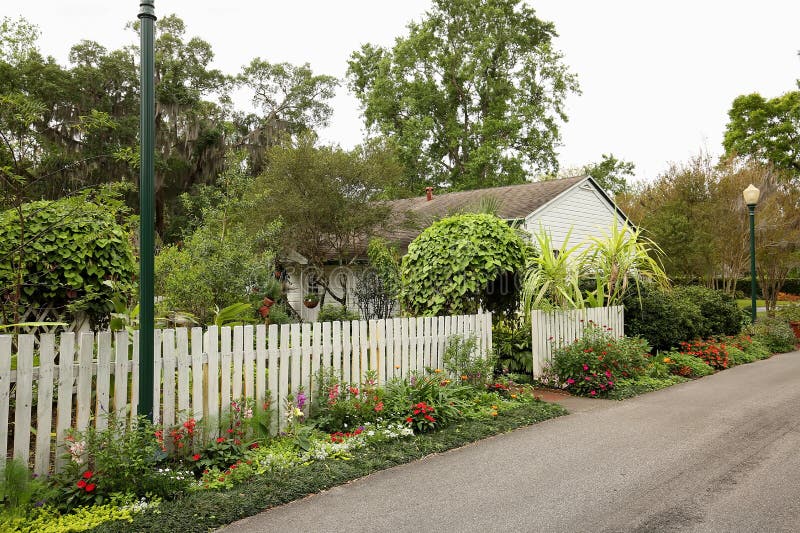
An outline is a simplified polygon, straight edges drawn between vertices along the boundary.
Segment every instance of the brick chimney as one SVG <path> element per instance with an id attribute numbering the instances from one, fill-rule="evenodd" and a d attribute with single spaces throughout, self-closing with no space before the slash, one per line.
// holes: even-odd
<path id="1" fill-rule="evenodd" d="M 426 192 L 427 201 L 431 201 L 433 197 L 433 187 L 431 186 L 429 186 L 425 188 Z"/>

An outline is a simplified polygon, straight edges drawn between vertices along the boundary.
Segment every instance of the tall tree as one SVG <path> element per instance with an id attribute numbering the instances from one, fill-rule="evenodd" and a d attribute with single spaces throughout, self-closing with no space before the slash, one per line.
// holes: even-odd
<path id="1" fill-rule="evenodd" d="M 723 144 L 728 155 L 736 155 L 750 157 L 763 163 L 770 163 L 777 169 L 785 171 L 796 181 L 800 181 L 800 91 L 793 91 L 772 99 L 767 99 L 757 93 L 736 97 L 728 114 L 730 120 L 726 127 Z"/>
<path id="2" fill-rule="evenodd" d="M 348 69 L 349 85 L 361 102 L 367 127 L 394 140 L 406 170 L 405 194 L 417 194 L 426 185 L 442 186 L 460 190 L 524 182 L 532 167 L 545 171 L 557 168 L 555 149 L 560 139 L 559 122 L 565 121 L 564 100 L 568 93 L 579 90 L 576 78 L 561 61 L 563 57 L 552 48 L 556 32 L 553 24 L 536 18 L 534 10 L 520 0 L 434 0 L 432 8 L 420 23 L 409 23 L 407 36 L 399 37 L 391 50 L 368 44 L 352 54 Z"/>
<path id="3" fill-rule="evenodd" d="M 339 148 L 315 145 L 316 138 L 312 133 L 301 136 L 289 146 L 274 146 L 268 153 L 270 164 L 262 175 L 256 178 L 252 190 L 252 196 L 259 198 L 244 216 L 255 230 L 278 219 L 282 224 L 280 244 L 284 254 L 295 252 L 303 256 L 316 270 L 319 282 L 334 299 L 344 304 L 348 293 L 337 294 L 331 290 L 323 268 L 326 263 L 345 265 L 356 259 L 358 250 L 365 247 L 369 237 L 385 220 L 388 209 L 373 201 L 379 196 L 386 182 L 392 180 L 391 167 L 384 166 L 382 158 L 372 156 L 371 152 L 358 149 L 348 152 Z"/>
<path id="4" fill-rule="evenodd" d="M 238 118 L 238 123 L 242 128 L 241 146 L 247 150 L 250 170 L 254 175 L 262 171 L 265 163 L 264 156 L 266 150 L 282 141 L 288 136 L 297 135 L 327 125 L 333 111 L 329 102 L 335 95 L 339 82 L 335 77 L 324 75 L 315 75 L 308 64 L 297 66 L 286 63 L 270 63 L 260 58 L 256 58 L 243 68 L 237 79 L 239 83 L 253 92 L 252 104 L 262 113 L 241 114 Z"/>

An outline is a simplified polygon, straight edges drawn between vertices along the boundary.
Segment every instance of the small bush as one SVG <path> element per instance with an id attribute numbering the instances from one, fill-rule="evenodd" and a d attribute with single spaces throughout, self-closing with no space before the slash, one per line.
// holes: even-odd
<path id="1" fill-rule="evenodd" d="M 633 337 L 616 338 L 607 328 L 590 323 L 579 340 L 572 344 L 556 349 L 549 370 L 558 385 L 566 388 L 574 394 L 596 397 L 605 396 L 613 387 L 617 378 L 633 378 L 644 374 L 648 365 L 647 354 L 649 347 L 644 339 Z"/>
<path id="2" fill-rule="evenodd" d="M 532 335 L 530 322 L 523 322 L 500 319 L 492 328 L 493 349 L 498 359 L 498 366 L 505 371 L 529 374 L 533 372 L 532 345 Z"/>
<path id="3" fill-rule="evenodd" d="M 745 333 L 736 337 L 728 343 L 731 344 L 736 348 L 742 351 L 749 357 L 753 357 L 758 360 L 769 358 L 773 353 L 760 341 Z"/>
<path id="4" fill-rule="evenodd" d="M 791 328 L 786 321 L 778 318 L 772 318 L 768 317 L 759 319 L 753 326 L 753 331 L 754 337 L 760 341 L 771 353 L 784 353 L 794 350 L 797 340 Z"/>
<path id="5" fill-rule="evenodd" d="M 476 352 L 477 342 L 474 337 L 465 339 L 455 336 L 450 339 L 443 358 L 443 365 L 453 379 L 459 380 L 465 384 L 481 387 L 485 386 L 493 377 L 496 358 L 490 354 L 483 358 Z"/>
<path id="6" fill-rule="evenodd" d="M 727 350 L 729 358 L 729 365 L 733 366 L 750 363 L 758 360 L 758 356 L 757 358 L 754 354 L 747 353 L 740 349 L 735 346 L 728 346 Z"/>
<path id="7" fill-rule="evenodd" d="M 628 335 L 635 336 L 640 336 L 647 340 L 654 350 L 668 350 L 678 346 L 680 342 L 684 342 L 699 337 L 700 330 L 698 326 L 704 321 L 700 308 L 697 304 L 675 292 L 666 292 L 650 286 L 641 286 L 640 294 L 635 290 L 629 290 L 623 301 L 625 308 L 625 328 Z"/>
<path id="8" fill-rule="evenodd" d="M 336 304 L 326 304 L 322 306 L 317 317 L 318 322 L 346 321 L 355 320 L 359 320 L 360 316 L 358 312 L 348 310 L 348 309 L 343 306 Z"/>
<path id="9" fill-rule="evenodd" d="M 671 351 L 665 353 L 660 356 L 662 361 L 667 365 L 671 374 L 691 378 L 696 378 L 706 376 L 714 373 L 714 369 L 701 359 L 696 356 L 676 351 Z"/>
<path id="10" fill-rule="evenodd" d="M 688 299 L 697 305 L 702 316 L 702 320 L 698 325 L 697 337 L 702 338 L 724 335 L 729 336 L 738 334 L 742 328 L 747 314 L 740 309 L 733 297 L 725 292 L 700 286 L 686 286 L 677 288 L 675 292 L 678 297 Z"/>

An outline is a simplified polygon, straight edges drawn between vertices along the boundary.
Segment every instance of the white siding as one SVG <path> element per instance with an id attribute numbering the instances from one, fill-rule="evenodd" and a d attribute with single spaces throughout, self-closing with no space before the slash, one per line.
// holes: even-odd
<path id="1" fill-rule="evenodd" d="M 532 234 L 538 233 L 540 225 L 550 232 L 554 247 L 560 248 L 568 232 L 572 229 L 569 241 L 570 246 L 578 244 L 592 236 L 599 237 L 609 232 L 609 228 L 613 226 L 615 218 L 620 226 L 626 224 L 623 218 L 605 198 L 589 182 L 583 185 L 572 188 L 527 217 L 525 221 L 525 230 Z"/>

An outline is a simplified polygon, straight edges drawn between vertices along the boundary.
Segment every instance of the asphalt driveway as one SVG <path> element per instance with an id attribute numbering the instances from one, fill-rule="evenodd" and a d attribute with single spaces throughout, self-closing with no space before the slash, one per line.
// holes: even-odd
<path id="1" fill-rule="evenodd" d="M 395 531 L 424 532 L 453 531 L 685 531 L 710 532 L 800 531 L 800 352 L 792 352 L 622 402 L 600 401 L 579 404 L 575 413 L 382 472 L 235 523 L 223 530 L 229 532 Z"/>

